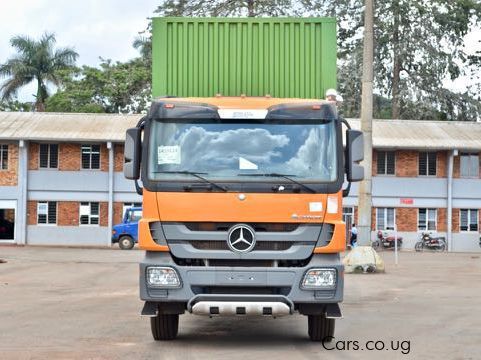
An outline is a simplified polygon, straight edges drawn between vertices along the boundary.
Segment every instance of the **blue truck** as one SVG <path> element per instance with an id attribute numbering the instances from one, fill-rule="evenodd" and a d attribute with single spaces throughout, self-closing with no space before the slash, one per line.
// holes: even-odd
<path id="1" fill-rule="evenodd" d="M 129 207 L 125 212 L 122 223 L 114 225 L 112 231 L 112 243 L 118 243 L 121 250 L 129 250 L 133 248 L 135 244 L 138 240 L 138 222 L 142 216 L 142 207 Z"/>

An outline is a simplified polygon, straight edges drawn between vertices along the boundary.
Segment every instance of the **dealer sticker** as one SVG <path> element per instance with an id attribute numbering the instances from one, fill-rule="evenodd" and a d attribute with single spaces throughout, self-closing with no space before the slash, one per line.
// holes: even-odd
<path id="1" fill-rule="evenodd" d="M 172 146 L 158 146 L 158 165 L 165 164 L 180 164 L 181 162 L 181 151 L 180 146 L 176 145 Z"/>

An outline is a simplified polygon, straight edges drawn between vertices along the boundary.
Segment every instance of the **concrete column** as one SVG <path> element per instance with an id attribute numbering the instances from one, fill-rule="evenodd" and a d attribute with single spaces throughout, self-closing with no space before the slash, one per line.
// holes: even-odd
<path id="1" fill-rule="evenodd" d="M 27 244 L 27 198 L 28 176 L 28 142 L 20 139 L 19 144 L 18 169 L 17 173 L 18 179 L 18 191 L 19 195 L 17 203 L 17 207 L 16 220 L 18 225 L 16 231 L 16 243 L 20 245 Z"/>
<path id="2" fill-rule="evenodd" d="M 447 228 L 447 241 L 448 251 L 452 251 L 453 247 L 452 240 L 452 196 L 453 174 L 453 160 L 455 153 L 457 156 L 457 149 L 452 151 L 448 152 L 448 165 L 447 170 L 448 174 L 447 175 L 448 179 L 447 186 L 447 212 L 446 216 Z"/>
<path id="3" fill-rule="evenodd" d="M 109 151 L 109 157 L 108 180 L 108 225 L 107 246 L 111 248 L 111 237 L 113 225 L 113 199 L 114 177 L 114 147 L 112 142 L 107 142 L 107 148 Z"/>

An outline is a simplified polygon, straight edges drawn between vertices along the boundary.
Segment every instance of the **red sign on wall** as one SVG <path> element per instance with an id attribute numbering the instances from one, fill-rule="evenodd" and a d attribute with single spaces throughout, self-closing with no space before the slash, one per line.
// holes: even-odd
<path id="1" fill-rule="evenodd" d="M 412 205 L 414 202 L 413 198 L 400 198 L 400 203 L 406 205 Z"/>

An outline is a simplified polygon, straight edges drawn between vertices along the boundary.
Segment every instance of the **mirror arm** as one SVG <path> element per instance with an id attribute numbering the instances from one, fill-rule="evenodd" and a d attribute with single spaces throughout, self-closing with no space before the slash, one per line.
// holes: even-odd
<path id="1" fill-rule="evenodd" d="M 135 180 L 135 187 L 137 194 L 142 196 L 143 194 L 143 187 L 140 186 L 138 180 Z"/>
<path id="2" fill-rule="evenodd" d="M 347 129 L 351 130 L 351 126 L 350 125 L 347 121 L 346 119 L 341 116 L 338 116 L 338 118 L 347 128 Z"/>
<path id="3" fill-rule="evenodd" d="M 347 188 L 343 189 L 342 194 L 343 197 L 347 197 L 349 194 L 351 187 L 351 182 L 348 182 Z M 340 116 L 338 118 L 347 128 L 349 131 L 351 128 L 351 126 L 350 125 L 344 117 Z"/>
<path id="4" fill-rule="evenodd" d="M 137 128 L 144 129 L 145 123 L 148 118 L 148 115 L 146 115 L 140 119 L 136 126 Z M 134 181 L 135 185 L 136 192 L 137 194 L 142 196 L 143 194 L 143 187 L 140 186 L 139 183 L 138 179 Z"/>

